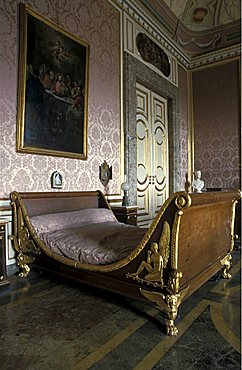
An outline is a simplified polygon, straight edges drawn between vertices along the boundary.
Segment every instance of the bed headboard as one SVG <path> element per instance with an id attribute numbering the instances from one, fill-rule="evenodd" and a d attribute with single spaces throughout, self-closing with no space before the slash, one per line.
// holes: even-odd
<path id="1" fill-rule="evenodd" d="M 104 196 L 101 191 L 85 191 L 81 192 L 29 192 L 21 193 L 13 192 L 11 195 L 11 199 L 14 195 L 16 196 L 20 196 L 25 205 L 28 216 L 30 217 L 43 214 L 44 214 L 73 211 L 85 208 L 110 208 Z"/>

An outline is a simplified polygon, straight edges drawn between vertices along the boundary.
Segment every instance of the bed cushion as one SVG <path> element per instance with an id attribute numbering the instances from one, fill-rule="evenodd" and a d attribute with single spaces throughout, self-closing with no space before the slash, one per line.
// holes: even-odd
<path id="1" fill-rule="evenodd" d="M 47 245 L 49 249 L 58 254 L 76 261 L 93 265 L 104 265 L 116 262 L 128 256 L 137 246 L 147 231 L 146 229 L 117 222 L 99 222 L 101 223 L 96 223 L 63 229 L 41 234 L 40 239 Z"/>
<path id="2" fill-rule="evenodd" d="M 71 227 L 76 227 L 81 226 L 87 224 L 94 224 L 104 222 L 118 222 L 115 216 L 111 210 L 103 208 L 92 208 L 88 209 L 84 209 L 76 211 L 57 213 L 45 214 L 31 217 L 30 221 L 35 230 L 38 234 L 47 233 L 53 231 L 64 229 Z"/>

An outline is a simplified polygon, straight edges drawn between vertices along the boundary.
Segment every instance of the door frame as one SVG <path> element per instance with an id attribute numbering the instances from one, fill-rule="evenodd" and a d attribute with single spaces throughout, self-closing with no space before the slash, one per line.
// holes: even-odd
<path id="1" fill-rule="evenodd" d="M 168 136 L 169 140 L 168 144 L 169 148 L 169 194 L 182 189 L 182 165 L 180 143 L 180 139 L 182 135 L 180 121 L 180 112 L 178 88 L 173 85 L 128 53 L 125 53 L 124 58 L 124 146 L 124 162 L 125 173 L 127 177 L 127 181 L 131 184 L 129 195 L 130 204 L 136 204 L 137 195 L 136 182 L 137 177 L 136 142 L 136 83 L 139 83 L 148 89 L 153 91 L 167 100 L 168 106 Z"/>

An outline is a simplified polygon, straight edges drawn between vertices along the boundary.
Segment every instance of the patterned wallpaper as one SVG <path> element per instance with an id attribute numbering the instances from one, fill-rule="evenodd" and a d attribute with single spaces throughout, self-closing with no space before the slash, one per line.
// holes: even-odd
<path id="1" fill-rule="evenodd" d="M 103 189 L 98 176 L 99 172 L 99 165 L 105 160 L 113 167 L 113 179 L 109 182 L 109 193 L 119 193 L 120 185 L 120 80 L 120 12 L 106 0 L 31 0 L 27 2 L 35 11 L 53 21 L 66 30 L 87 41 L 90 45 L 89 107 L 88 114 L 88 157 L 86 161 L 80 160 L 30 154 L 16 153 L 17 78 L 18 64 L 18 5 L 21 1 L 11 0 L 1 0 L 0 5 L 0 32 L 1 36 L 0 49 L 0 84 L 1 88 L 0 107 L 1 146 L 0 151 L 1 162 L 0 191 L 0 197 L 7 197 L 12 190 L 25 191 L 51 191 L 50 182 L 51 173 L 56 170 L 60 171 L 63 176 L 63 191 Z"/>
<path id="2" fill-rule="evenodd" d="M 181 128 L 180 130 L 181 134 L 180 139 L 181 161 L 181 190 L 188 190 L 187 178 L 188 168 L 188 125 L 187 127 L 188 119 L 188 104 L 187 81 L 187 73 L 180 65 L 179 67 L 178 73 L 179 77 L 179 81 L 180 103 L 180 122 Z"/>
<path id="3" fill-rule="evenodd" d="M 240 108 L 239 104 L 239 62 L 235 61 L 205 70 L 199 70 L 193 73 L 194 114 L 195 155 L 195 170 L 201 169 L 206 188 L 207 187 L 218 187 L 226 188 L 235 187 L 239 188 L 240 184 L 239 182 L 240 172 L 239 166 L 240 158 L 240 119 L 239 112 Z"/>

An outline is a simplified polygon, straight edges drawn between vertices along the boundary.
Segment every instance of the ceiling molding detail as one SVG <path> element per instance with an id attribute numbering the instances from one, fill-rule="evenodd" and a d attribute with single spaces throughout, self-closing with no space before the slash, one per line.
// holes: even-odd
<path id="1" fill-rule="evenodd" d="M 225 49 L 219 50 L 202 55 L 198 57 L 194 57 L 191 61 L 189 68 L 190 69 L 192 69 L 207 65 L 214 63 L 221 62 L 227 60 L 229 60 L 233 58 L 238 57 L 241 55 L 241 47 L 240 45 L 236 45 Z"/>
<path id="2" fill-rule="evenodd" d="M 116 3 L 136 22 L 154 38 L 158 41 L 159 44 L 163 46 L 167 50 L 183 65 L 188 68 L 190 64 L 190 57 L 182 52 L 180 48 L 166 33 L 150 16 L 139 6 L 135 0 L 115 0 Z"/>
<path id="3" fill-rule="evenodd" d="M 240 55 L 240 43 L 226 46 L 226 43 L 221 44 L 221 40 L 226 41 L 230 41 L 229 35 L 223 35 L 224 26 L 220 26 L 213 29 L 209 34 L 209 39 L 204 32 L 201 32 L 198 38 L 198 32 L 188 30 L 189 32 L 184 32 L 185 27 L 182 25 L 178 32 L 178 23 L 175 31 L 172 35 L 172 29 L 175 25 L 174 17 L 167 17 L 167 11 L 162 21 L 163 22 L 156 22 L 137 2 L 137 0 L 112 0 L 126 13 L 155 39 L 161 45 L 175 57 L 179 63 L 188 69 L 191 69 L 208 64 L 233 58 Z M 235 27 L 234 32 L 235 37 L 233 42 L 241 37 L 236 32 L 239 21 L 238 21 L 230 27 Z M 214 46 L 218 46 L 217 50 L 213 50 Z M 194 52 L 194 47 L 198 48 L 196 52 Z M 187 33 L 190 37 L 184 38 Z M 193 47 L 191 52 L 191 46 Z"/>

